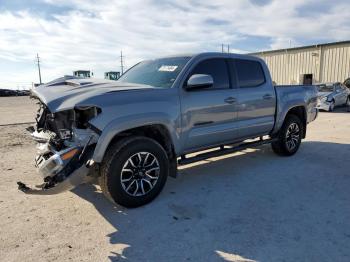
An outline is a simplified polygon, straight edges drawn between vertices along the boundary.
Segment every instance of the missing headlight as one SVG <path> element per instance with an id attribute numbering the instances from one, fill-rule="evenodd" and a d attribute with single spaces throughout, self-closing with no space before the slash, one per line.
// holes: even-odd
<path id="1" fill-rule="evenodd" d="M 93 106 L 80 106 L 75 108 L 75 121 L 76 127 L 80 129 L 84 129 L 88 127 L 89 126 L 88 122 L 99 114 L 101 113 L 101 109 L 97 107 Z"/>

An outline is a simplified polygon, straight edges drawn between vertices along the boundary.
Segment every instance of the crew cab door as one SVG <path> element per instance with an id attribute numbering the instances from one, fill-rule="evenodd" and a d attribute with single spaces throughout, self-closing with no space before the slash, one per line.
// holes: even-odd
<path id="1" fill-rule="evenodd" d="M 237 128 L 236 122 L 237 112 L 237 90 L 233 82 L 230 78 L 227 60 L 223 58 L 210 58 L 202 60 L 192 67 L 185 81 L 185 85 L 190 77 L 195 74 L 206 74 L 212 76 L 214 83 L 212 87 L 195 90 L 187 90 L 182 87 L 181 94 L 182 120 L 182 137 L 184 142 L 183 146 L 184 152 L 188 152 L 224 143 L 225 142 L 234 140 L 237 136 L 236 130 Z"/>
<path id="2" fill-rule="evenodd" d="M 234 59 L 229 62 L 234 63 L 239 91 L 238 100 L 238 113 L 237 120 L 239 123 L 239 134 L 240 138 L 247 138 L 264 135 L 268 134 L 273 128 L 275 119 L 276 99 L 275 91 L 271 81 L 268 77 L 267 67 L 263 67 L 261 63 L 257 60 L 241 59 Z"/>

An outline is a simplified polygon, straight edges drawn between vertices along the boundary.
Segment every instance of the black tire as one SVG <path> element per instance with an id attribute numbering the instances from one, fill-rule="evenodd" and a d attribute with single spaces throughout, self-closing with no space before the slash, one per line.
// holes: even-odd
<path id="1" fill-rule="evenodd" d="M 346 101 L 346 105 L 345 103 L 347 111 L 350 112 L 350 97 L 349 95 Z"/>
<path id="2" fill-rule="evenodd" d="M 162 146 L 154 140 L 144 137 L 132 137 L 125 138 L 111 145 L 107 151 L 103 161 L 101 165 L 99 183 L 104 194 L 107 198 L 113 202 L 126 207 L 136 207 L 144 205 L 150 202 L 160 193 L 164 186 L 168 176 L 169 170 L 169 163 L 167 155 Z M 155 162 L 158 166 L 158 170 L 151 170 L 155 172 L 152 176 L 146 177 L 147 170 L 139 171 L 144 167 L 149 169 L 153 169 L 148 167 L 149 163 L 153 161 L 153 157 L 156 158 Z M 143 195 L 132 195 L 134 190 Z M 123 179 L 125 174 L 131 178 Z M 158 178 L 155 181 L 148 177 Z M 148 152 L 149 160 L 145 159 Z M 131 185 L 125 186 L 128 183 L 134 183 Z M 141 156 L 141 161 L 137 162 L 139 158 Z M 122 179 L 128 181 L 123 183 Z M 139 189 L 142 183 L 142 190 Z M 134 173 L 131 169 L 135 170 L 138 168 Z M 149 179 L 149 182 L 144 180 Z M 154 183 L 153 187 L 150 186 Z"/>
<path id="3" fill-rule="evenodd" d="M 304 125 L 298 116 L 294 115 L 288 115 L 285 120 L 278 134 L 278 141 L 274 142 L 271 144 L 273 151 L 277 154 L 281 156 L 290 156 L 295 154 L 298 150 L 300 146 L 303 133 L 305 128 Z M 292 140 L 291 129 L 295 124 L 298 128 L 298 129 L 297 133 L 293 133 L 293 135 L 299 135 L 297 139 L 295 136 L 293 136 L 293 140 L 294 141 L 290 142 Z M 293 147 L 289 146 L 294 143 L 296 145 Z M 288 132 L 289 130 L 289 135 L 287 134 Z"/>

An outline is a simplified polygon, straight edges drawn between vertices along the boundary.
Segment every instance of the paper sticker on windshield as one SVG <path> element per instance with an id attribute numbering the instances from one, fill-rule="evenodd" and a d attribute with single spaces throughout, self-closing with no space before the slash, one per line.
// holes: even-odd
<path id="1" fill-rule="evenodd" d="M 178 66 L 162 65 L 158 70 L 158 71 L 169 72 L 174 72 L 177 68 Z"/>

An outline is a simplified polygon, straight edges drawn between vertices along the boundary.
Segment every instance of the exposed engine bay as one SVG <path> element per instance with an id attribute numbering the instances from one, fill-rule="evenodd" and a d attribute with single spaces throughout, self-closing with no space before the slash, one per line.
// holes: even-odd
<path id="1" fill-rule="evenodd" d="M 101 109 L 94 106 L 78 106 L 72 109 L 51 113 L 48 107 L 38 99 L 39 107 L 36 118 L 36 126 L 32 126 L 26 129 L 31 133 L 32 138 L 37 142 L 37 154 L 35 158 L 35 165 L 43 179 L 43 184 L 36 186 L 39 189 L 33 189 L 21 182 L 18 182 L 19 189 L 25 193 L 34 194 L 56 194 L 73 188 L 77 185 L 88 181 L 94 178 L 94 163 L 91 159 L 96 144 L 99 137 L 100 131 L 88 122 L 102 112 Z"/>

